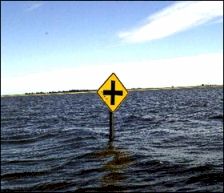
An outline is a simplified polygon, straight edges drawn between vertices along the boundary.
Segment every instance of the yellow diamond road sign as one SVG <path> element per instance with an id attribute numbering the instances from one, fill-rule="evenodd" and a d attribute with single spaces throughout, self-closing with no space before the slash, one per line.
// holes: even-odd
<path id="1" fill-rule="evenodd" d="M 116 73 L 112 73 L 108 78 L 98 90 L 97 92 L 100 97 L 105 103 L 108 107 L 111 112 L 113 112 L 116 110 L 126 97 L 128 93 L 127 89 L 126 89 L 122 83 L 115 74 Z"/>

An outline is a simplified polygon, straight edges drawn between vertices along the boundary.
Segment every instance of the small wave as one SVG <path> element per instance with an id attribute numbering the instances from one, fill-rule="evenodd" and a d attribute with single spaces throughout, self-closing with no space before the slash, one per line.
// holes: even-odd
<path id="1" fill-rule="evenodd" d="M 150 135 L 155 136 L 160 136 L 158 137 L 162 136 L 169 135 L 171 132 L 163 130 L 152 130 L 150 133 Z"/>
<path id="2" fill-rule="evenodd" d="M 146 121 L 153 121 L 157 118 L 149 115 L 145 115 L 141 117 L 141 120 Z"/>
<path id="3" fill-rule="evenodd" d="M 139 169 L 134 172 L 136 173 L 140 173 L 144 172 L 151 173 L 155 173 L 168 175 L 186 175 L 194 173 L 197 173 L 198 170 L 202 171 L 200 170 L 206 169 L 206 167 L 202 167 L 190 168 L 188 169 L 185 164 L 175 163 L 170 162 L 166 161 L 156 160 L 141 160 L 143 161 L 139 161 L 135 166 L 139 168 Z M 207 168 L 206 172 L 207 171 L 211 171 Z"/>
<path id="4" fill-rule="evenodd" d="M 9 117 L 1 117 L 1 121 L 26 121 L 30 119 L 30 116 L 13 116 Z"/>
<path id="5" fill-rule="evenodd" d="M 33 177 L 47 174 L 49 172 L 47 171 L 42 171 L 36 172 L 32 171 L 34 172 L 18 172 L 10 173 L 2 174 L 1 177 L 2 180 L 6 180 L 7 178 L 7 180 L 12 179 L 10 180 L 15 179 L 27 177 L 31 177 L 31 176 Z"/>
<path id="6" fill-rule="evenodd" d="M 86 176 L 87 174 L 91 174 L 97 172 L 95 173 L 99 173 L 103 171 L 103 169 L 101 168 L 91 168 L 89 169 L 80 169 L 82 170 L 78 171 L 78 175 L 82 175 Z"/>
<path id="7" fill-rule="evenodd" d="M 164 170 L 164 169 L 169 167 L 169 169 L 174 168 L 176 168 L 176 166 L 171 166 L 171 164 L 170 163 L 166 161 L 156 160 L 141 160 L 143 161 L 139 161 L 135 164 L 136 166 L 142 168 L 138 171 L 142 172 L 143 171 L 148 171 L 153 172 L 153 171 L 155 172 Z"/>
<path id="8" fill-rule="evenodd" d="M 223 183 L 224 178 L 223 177 L 223 173 L 219 172 L 209 172 L 211 173 L 206 173 L 197 175 L 189 178 L 186 182 L 187 184 L 191 184 L 199 182 L 207 185 L 210 184 L 210 185 L 213 184 L 217 184 L 218 182 Z"/>
<path id="9" fill-rule="evenodd" d="M 1 143 L 4 144 L 20 144 L 29 143 L 37 141 L 39 141 L 41 138 L 42 140 L 47 138 L 50 137 L 55 136 L 55 134 L 49 133 L 45 133 L 45 134 L 37 136 L 38 137 L 30 137 L 18 139 L 1 139 Z M 22 136 L 25 137 L 27 136 Z"/>
<path id="10" fill-rule="evenodd" d="M 131 121 L 138 120 L 139 118 L 139 116 L 133 115 L 129 115 L 125 117 L 124 118 L 124 122 L 127 123 Z"/>
<path id="11" fill-rule="evenodd" d="M 102 187 L 84 188 L 79 188 L 74 192 L 120 192 L 125 190 L 126 188 L 121 186 L 113 185 L 110 185 Z"/>
<path id="12" fill-rule="evenodd" d="M 111 184 L 100 187 L 84 188 L 79 188 L 74 192 L 143 192 L 141 191 L 145 192 L 146 190 L 151 192 L 152 191 L 154 192 L 152 188 L 152 186 L 147 183 L 143 184 L 137 184 L 133 185 L 129 184 L 124 186 L 122 185 L 113 185 Z"/>
<path id="13" fill-rule="evenodd" d="M 223 114 L 218 114 L 220 115 L 216 115 L 209 117 L 209 119 L 222 120 L 223 122 Z"/>
<path id="14" fill-rule="evenodd" d="M 195 108 L 200 107 L 206 107 L 209 105 L 205 102 L 201 102 L 197 101 L 197 103 L 192 103 L 188 106 Z"/>
<path id="15" fill-rule="evenodd" d="M 14 164 L 23 163 L 39 163 L 43 162 L 52 161 L 56 160 L 58 157 L 49 157 L 44 159 L 42 158 L 43 159 L 39 158 L 35 158 L 19 159 L 6 159 L 2 160 L 1 164 L 2 163 L 3 164 L 8 163 L 12 164 L 16 163 Z"/>
<path id="16" fill-rule="evenodd" d="M 186 173 L 190 173 L 201 172 L 206 172 L 210 171 L 215 167 L 213 165 L 207 164 L 203 166 L 197 166 L 188 168 L 182 172 Z"/>
<path id="17" fill-rule="evenodd" d="M 65 181 L 61 181 L 63 182 L 50 183 L 46 183 L 34 186 L 33 188 L 32 186 L 32 190 L 45 191 L 52 191 L 61 190 L 67 187 L 72 185 L 73 184 Z"/>
<path id="18" fill-rule="evenodd" d="M 146 114 L 148 115 L 142 115 L 144 116 L 138 115 L 131 115 L 124 117 L 124 123 L 142 123 L 142 125 L 144 121 L 146 123 L 149 122 L 154 124 L 161 123 L 162 120 L 163 122 L 163 118 L 159 117 L 161 116 L 152 115 Z M 141 127 L 141 124 L 137 124 L 140 125 Z"/>
<path id="19" fill-rule="evenodd" d="M 1 189 L 2 191 L 7 192 L 16 191 L 21 192 L 19 191 L 24 192 L 41 191 L 53 191 L 62 190 L 68 187 L 69 186 L 75 185 L 74 184 L 74 183 L 63 181 L 59 182 L 52 183 L 54 182 L 39 183 L 34 185 L 28 186 L 28 187 L 24 185 L 25 186 L 20 186 L 18 187 L 14 186 L 13 188 Z"/>
<path id="20" fill-rule="evenodd" d="M 70 163 L 75 157 L 72 157 L 63 161 L 61 160 L 59 165 L 53 165 L 43 170 L 35 171 L 28 171 L 20 172 L 16 172 L 1 174 L 1 179 L 8 180 L 16 179 L 20 178 L 29 177 L 33 177 L 38 176 L 45 175 L 53 171 L 57 171 L 58 169 L 62 168 L 66 165 Z M 47 159 L 43 160 L 46 161 L 46 160 Z"/>

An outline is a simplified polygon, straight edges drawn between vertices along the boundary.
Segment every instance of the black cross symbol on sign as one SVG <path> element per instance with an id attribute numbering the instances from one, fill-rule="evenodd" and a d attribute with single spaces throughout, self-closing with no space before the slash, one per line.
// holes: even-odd
<path id="1" fill-rule="evenodd" d="M 110 95 L 111 97 L 111 102 L 110 100 L 111 105 L 114 105 L 115 103 L 115 95 L 122 96 L 123 95 L 123 91 L 122 91 L 117 90 L 116 92 L 115 87 L 115 81 L 112 80 L 111 83 L 111 90 L 104 90 L 103 93 L 105 95 Z"/>

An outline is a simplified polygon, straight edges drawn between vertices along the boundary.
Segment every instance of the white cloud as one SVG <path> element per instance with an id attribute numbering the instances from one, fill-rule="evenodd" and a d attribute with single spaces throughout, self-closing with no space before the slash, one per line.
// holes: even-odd
<path id="1" fill-rule="evenodd" d="M 25 93 L 25 92 L 52 91 L 76 89 L 98 89 L 101 85 L 112 72 L 115 72 L 127 88 L 140 87 L 155 87 L 178 86 L 185 86 L 207 84 L 223 84 L 223 53 L 214 53 L 212 54 L 204 54 L 193 56 L 167 59 L 139 61 L 128 63 L 123 63 L 99 65 L 93 65 L 61 69 L 47 72 L 30 74 L 25 76 L 15 77 L 6 77 L 2 76 L 1 83 L 1 88 L 2 94 Z"/>
<path id="2" fill-rule="evenodd" d="M 41 7 L 41 5 L 42 7 L 44 3 L 42 2 L 32 2 L 32 4 L 25 10 L 29 12 L 30 11 L 32 11 L 37 9 Z"/>
<path id="3" fill-rule="evenodd" d="M 211 21 L 217 20 L 220 22 L 223 15 L 223 1 L 192 1 L 190 2 L 179 2 L 149 17 L 145 24 L 135 29 L 129 31 L 121 32 L 118 35 L 123 41 L 131 43 L 136 43 L 154 40 L 163 38 L 174 34 L 191 28 L 200 25 L 204 24 Z"/>

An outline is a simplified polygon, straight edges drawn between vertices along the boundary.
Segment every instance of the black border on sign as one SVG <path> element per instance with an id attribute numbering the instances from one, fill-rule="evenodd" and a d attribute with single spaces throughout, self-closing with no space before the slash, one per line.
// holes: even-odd
<path id="1" fill-rule="evenodd" d="M 116 75 L 115 73 L 112 73 L 104 82 L 97 91 L 98 96 L 101 98 L 101 99 L 106 105 L 110 111 L 110 112 L 114 112 L 119 108 L 123 101 L 127 98 L 128 92 L 128 91 L 120 80 Z M 109 106 L 103 99 L 100 95 L 99 93 L 98 93 L 101 88 L 109 79 L 113 74 L 114 74 L 114 75 L 119 81 L 124 88 L 124 89 L 127 93 L 127 94 L 122 100 L 118 106 L 113 110 L 115 111 L 112 111 L 112 110 Z"/>

